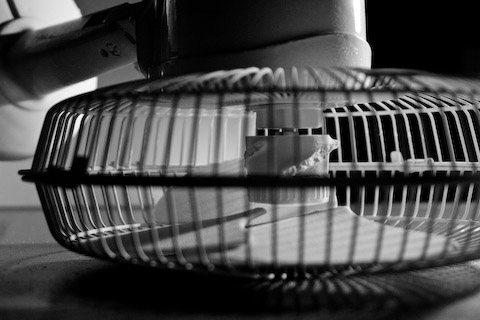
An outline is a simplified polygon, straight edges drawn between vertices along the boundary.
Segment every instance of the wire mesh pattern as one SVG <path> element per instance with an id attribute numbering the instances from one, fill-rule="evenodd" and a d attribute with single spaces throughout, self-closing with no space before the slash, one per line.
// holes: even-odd
<path id="1" fill-rule="evenodd" d="M 355 269 L 359 272 L 409 269 L 454 263 L 480 257 L 480 185 L 478 181 L 480 113 L 477 80 L 438 76 L 403 70 L 307 69 L 277 70 L 250 68 L 186 76 L 164 80 L 150 80 L 128 83 L 73 98 L 58 104 L 48 113 L 31 170 L 23 178 L 35 182 L 53 235 L 61 244 L 75 251 L 106 259 L 170 268 L 224 270 L 233 273 L 270 277 L 294 272 L 307 274 Z"/>

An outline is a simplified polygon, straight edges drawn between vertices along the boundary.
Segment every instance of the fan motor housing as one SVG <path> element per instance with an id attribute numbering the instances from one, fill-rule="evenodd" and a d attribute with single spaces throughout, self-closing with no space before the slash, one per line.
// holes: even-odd
<path id="1" fill-rule="evenodd" d="M 306 66 L 319 67 L 342 66 L 371 68 L 371 49 L 366 39 L 365 5 L 364 0 L 322 0 L 290 1 L 267 0 L 263 1 L 245 0 L 222 1 L 218 0 L 195 1 L 189 0 L 168 0 L 150 3 L 153 9 L 146 10 L 141 19 L 137 19 L 138 61 L 142 71 L 152 77 L 174 76 L 195 72 L 202 72 L 250 67 L 289 68 L 293 66 Z"/>

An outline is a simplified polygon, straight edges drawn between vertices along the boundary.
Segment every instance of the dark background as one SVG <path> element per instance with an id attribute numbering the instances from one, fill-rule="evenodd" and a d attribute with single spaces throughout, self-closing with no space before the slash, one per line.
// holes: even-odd
<path id="1" fill-rule="evenodd" d="M 366 0 L 367 10 L 367 36 L 373 52 L 373 68 L 411 68 L 446 73 L 476 74 L 480 76 L 480 11 L 478 7 L 479 1 L 455 0 L 457 1 L 405 0 Z"/>

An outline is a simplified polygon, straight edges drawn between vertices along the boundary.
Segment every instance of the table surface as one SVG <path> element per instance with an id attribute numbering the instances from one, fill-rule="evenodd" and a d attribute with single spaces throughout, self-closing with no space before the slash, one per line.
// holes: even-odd
<path id="1" fill-rule="evenodd" d="M 208 276 L 185 272 L 163 271 L 102 261 L 70 252 L 55 243 L 49 234 L 41 212 L 34 210 L 0 210 L 0 319 L 51 319 L 55 318 L 72 319 L 130 319 L 134 318 L 145 319 L 159 318 L 190 319 L 289 318 L 294 314 L 298 317 L 310 319 L 345 319 L 352 318 L 379 319 L 478 319 L 480 314 L 480 294 L 476 288 L 480 288 L 480 269 L 474 263 L 463 269 L 473 284 L 464 292 L 460 291 L 448 299 L 406 309 L 400 307 L 369 310 L 310 308 L 290 308 L 272 304 L 269 296 L 254 296 L 259 293 L 253 289 L 251 281 L 220 276 Z M 451 290 L 452 281 L 443 281 L 437 277 L 426 282 L 436 290 Z M 417 273 L 412 279 L 422 279 L 428 276 L 424 273 Z M 252 306 L 253 301 L 265 303 Z M 403 278 L 400 274 L 393 282 Z M 289 305 L 287 300 L 282 305 Z"/>

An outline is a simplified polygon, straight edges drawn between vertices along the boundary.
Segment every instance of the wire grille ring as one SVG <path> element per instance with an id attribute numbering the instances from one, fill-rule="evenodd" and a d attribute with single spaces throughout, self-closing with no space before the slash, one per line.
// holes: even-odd
<path id="1" fill-rule="evenodd" d="M 23 179 L 35 182 L 52 232 L 58 242 L 72 250 L 101 258 L 157 267 L 216 271 L 251 276 L 273 277 L 330 272 L 380 272 L 437 266 L 480 258 L 480 186 L 477 171 L 480 158 L 479 138 L 480 124 L 478 80 L 454 78 L 401 70 L 307 69 L 277 70 L 249 68 L 161 80 L 150 80 L 127 83 L 69 99 L 53 107 L 48 113 L 31 170 L 23 172 Z"/>

